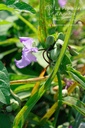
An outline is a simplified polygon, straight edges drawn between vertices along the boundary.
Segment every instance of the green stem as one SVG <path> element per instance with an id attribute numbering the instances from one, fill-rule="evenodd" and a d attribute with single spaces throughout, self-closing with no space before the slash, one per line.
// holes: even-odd
<path id="1" fill-rule="evenodd" d="M 39 31 L 40 41 L 42 44 L 46 41 L 47 33 L 46 25 L 46 21 L 45 8 L 45 0 L 40 0 L 40 4 L 39 13 Z"/>
<path id="2" fill-rule="evenodd" d="M 59 87 L 59 95 L 58 99 L 61 104 L 62 101 L 62 86 L 61 77 L 59 72 L 57 72 L 58 83 Z"/>
<path id="3" fill-rule="evenodd" d="M 19 18 L 30 28 L 31 28 L 31 29 L 37 36 L 37 29 L 29 22 L 23 17 L 21 15 L 17 14 L 16 14 L 18 17 Z"/>
<path id="4" fill-rule="evenodd" d="M 9 44 L 11 44 L 19 42 L 19 39 L 15 38 L 9 38 L 11 39 L 7 39 L 4 41 L 0 41 L 0 45 Z"/>
<path id="5" fill-rule="evenodd" d="M 57 76 L 58 80 L 59 90 L 58 103 L 58 107 L 55 114 L 54 127 L 56 128 L 56 124 L 57 122 L 60 109 L 60 108 L 62 104 L 62 86 L 61 77 L 59 72 L 57 72 Z"/>

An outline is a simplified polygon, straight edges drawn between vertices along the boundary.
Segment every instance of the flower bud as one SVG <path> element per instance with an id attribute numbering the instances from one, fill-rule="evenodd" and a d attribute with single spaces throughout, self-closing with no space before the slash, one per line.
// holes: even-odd
<path id="1" fill-rule="evenodd" d="M 12 106 L 7 106 L 6 109 L 7 112 L 12 112 Z"/>
<path id="2" fill-rule="evenodd" d="M 46 39 L 46 48 L 51 47 L 49 46 L 53 45 L 54 41 L 55 41 L 53 36 L 51 35 L 49 35 Z"/>
<path id="3" fill-rule="evenodd" d="M 54 47 L 55 48 L 51 50 L 50 53 L 50 58 L 54 61 L 58 60 L 57 59 L 58 53 L 57 55 L 58 52 L 57 47 L 58 46 Z"/>
<path id="4" fill-rule="evenodd" d="M 58 39 L 59 39 L 63 41 L 64 41 L 65 35 L 61 32 L 60 34 L 59 32 Z"/>

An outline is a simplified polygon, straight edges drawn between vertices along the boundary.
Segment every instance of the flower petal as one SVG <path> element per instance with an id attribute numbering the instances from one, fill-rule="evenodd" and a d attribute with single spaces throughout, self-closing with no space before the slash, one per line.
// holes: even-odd
<path id="1" fill-rule="evenodd" d="M 35 56 L 31 53 L 28 53 L 26 57 L 25 55 L 27 61 L 30 61 L 30 64 L 32 62 L 36 62 L 37 60 Z"/>
<path id="2" fill-rule="evenodd" d="M 33 52 L 29 52 L 29 50 L 25 48 L 24 48 L 22 52 L 23 57 L 24 55 L 25 60 L 29 61 L 33 62 L 31 61 L 36 61 L 36 57 L 31 53 Z"/>
<path id="3" fill-rule="evenodd" d="M 64 7 L 66 5 L 67 1 L 68 0 L 58 0 L 59 5 L 62 7 Z"/>
<path id="4" fill-rule="evenodd" d="M 30 52 L 29 51 L 27 48 L 23 48 L 22 55 L 22 59 L 20 60 L 15 60 L 16 66 L 19 68 L 23 68 L 30 64 L 32 62 L 36 62 L 37 60 L 35 56 Z"/>
<path id="5" fill-rule="evenodd" d="M 30 60 L 29 62 L 26 60 L 25 59 L 22 55 L 22 59 L 20 60 L 15 60 L 15 63 L 18 68 L 23 68 L 30 64 Z"/>
<path id="6" fill-rule="evenodd" d="M 32 62 L 33 62 L 37 61 L 36 57 L 31 53 L 34 52 L 38 52 L 38 48 L 34 47 L 32 47 L 33 39 L 32 38 L 24 37 L 20 37 L 20 40 L 24 45 L 25 46 L 22 50 L 22 56 L 21 60 L 15 60 L 16 66 L 19 68 L 23 68 L 30 64 Z"/>
<path id="7" fill-rule="evenodd" d="M 28 37 L 19 37 L 20 41 L 21 42 L 26 41 L 30 38 Z"/>
<path id="8" fill-rule="evenodd" d="M 30 50 L 33 52 L 38 52 L 38 48 L 34 47 Z"/>
<path id="9" fill-rule="evenodd" d="M 32 48 L 32 44 L 34 40 L 32 38 L 24 37 L 20 37 L 20 42 L 22 42 L 26 48 L 31 49 Z"/>

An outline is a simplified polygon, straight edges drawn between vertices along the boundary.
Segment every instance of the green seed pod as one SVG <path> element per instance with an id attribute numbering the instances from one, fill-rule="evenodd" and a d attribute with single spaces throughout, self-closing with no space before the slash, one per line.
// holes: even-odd
<path id="1" fill-rule="evenodd" d="M 58 53 L 57 55 L 58 51 L 57 50 L 57 46 L 55 47 L 54 45 L 54 50 L 53 48 L 50 52 L 50 58 L 54 61 L 58 60 L 57 59 Z"/>
<path id="2" fill-rule="evenodd" d="M 51 35 L 49 35 L 46 39 L 46 48 L 51 47 L 49 46 L 53 45 L 54 41 L 55 41 L 53 36 Z"/>
<path id="3" fill-rule="evenodd" d="M 69 47 L 69 51 L 72 56 L 77 56 L 79 53 L 73 49 Z"/>
<path id="4" fill-rule="evenodd" d="M 62 32 L 60 34 L 59 32 L 58 39 L 64 40 L 65 36 Z"/>
<path id="5" fill-rule="evenodd" d="M 6 109 L 7 112 L 12 112 L 12 106 L 7 106 Z"/>

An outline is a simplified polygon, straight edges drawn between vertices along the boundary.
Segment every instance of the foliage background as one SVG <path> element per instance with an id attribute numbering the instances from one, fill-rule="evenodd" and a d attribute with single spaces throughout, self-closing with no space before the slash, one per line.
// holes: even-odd
<path id="1" fill-rule="evenodd" d="M 15 1 L 11 0 L 3 1 L 0 2 L 0 58 L 3 64 L 0 62 L 1 67 L 0 71 L 1 87 L 0 85 L 1 91 L 1 96 L 0 103 L 1 101 L 0 109 L 1 107 L 0 114 L 0 128 L 11 128 L 16 126 L 16 116 L 23 107 L 25 107 L 25 103 L 29 100 L 28 104 L 28 110 L 30 107 L 29 113 L 25 119 L 24 128 L 30 127 L 29 128 L 39 127 L 44 128 L 65 127 L 67 128 L 72 125 L 74 128 L 78 128 L 79 125 L 83 122 L 85 122 L 85 109 L 84 111 L 85 106 L 84 102 L 85 102 L 84 92 L 85 86 L 85 80 L 84 76 L 85 72 L 85 38 L 84 40 L 85 34 L 84 32 L 85 28 L 85 17 L 84 15 L 85 11 L 85 7 L 84 0 L 80 0 L 79 3 L 76 17 L 75 17 L 72 31 L 68 30 L 72 27 L 68 27 L 70 22 L 75 5 L 75 1 L 68 1 L 66 7 L 72 8 L 72 12 L 64 9 L 60 9 L 59 5 L 57 4 L 57 0 L 53 1 L 50 0 L 45 2 L 41 0 L 41 8 L 40 5 L 40 1 L 36 0 L 22 0 L 28 4 L 21 6 L 16 4 L 14 5 Z M 68 94 L 64 94 L 64 99 L 61 101 L 64 102 L 60 105 L 59 112 L 57 108 L 58 98 L 58 93 L 59 93 L 57 89 L 59 84 L 58 81 L 58 76 L 55 76 L 55 79 L 50 82 L 50 85 L 47 89 L 46 87 L 43 95 L 43 84 L 46 83 L 46 79 L 39 83 L 40 85 L 39 89 L 41 89 L 40 91 L 36 89 L 37 93 L 39 92 L 39 98 L 34 98 L 38 96 L 36 94 L 31 100 L 31 94 L 32 90 L 36 84 L 36 82 L 26 83 L 12 84 L 12 81 L 21 80 L 31 78 L 34 80 L 33 78 L 39 77 L 39 76 L 43 70 L 44 74 L 44 68 L 48 65 L 45 61 L 42 55 L 43 51 L 39 51 L 37 54 L 38 61 L 29 65 L 23 69 L 19 69 L 16 67 L 14 62 L 15 58 L 18 59 L 21 57 L 22 46 L 19 40 L 19 37 L 31 37 L 35 39 L 34 45 L 40 49 L 42 48 L 46 48 L 45 44 L 47 36 L 52 35 L 57 39 L 64 41 L 67 34 L 68 42 L 70 46 L 74 49 L 75 55 L 72 50 L 70 55 L 68 51 L 68 47 L 65 53 L 69 57 L 65 57 L 59 70 L 60 72 L 63 94 L 65 87 L 68 82 L 72 81 L 71 86 L 68 90 Z M 47 76 L 53 71 L 50 67 L 45 71 L 45 76 L 49 77 Z M 23 124 L 22 118 L 20 123 L 18 128 L 21 128 Z M 50 110 L 49 115 L 45 115 L 47 119 L 45 119 L 44 115 L 49 112 L 47 111 Z M 68 64 L 72 65 L 72 69 L 71 67 L 65 68 Z M 35 103 L 33 106 L 29 104 L 31 102 Z M 2 85 L 4 85 L 4 90 L 2 89 Z M 59 10 L 55 9 L 59 6 Z M 78 52 L 80 54 L 75 54 Z M 57 106 L 53 108 L 52 106 Z M 46 31 L 43 29 L 46 28 Z M 60 33 L 60 37 L 58 36 Z M 21 101 L 21 105 L 19 104 Z M 10 88 L 12 91 L 11 93 Z M 58 115 L 58 119 L 57 116 L 55 116 Z M 46 8 L 49 7 L 51 8 Z M 44 25 L 43 23 L 44 20 Z M 71 32 L 69 33 L 66 32 Z M 70 40 L 69 38 L 70 35 Z M 3 73 L 3 78 L 2 76 Z M 2 94 L 3 91 L 3 96 Z M 56 122 L 56 127 L 55 125 Z"/>

